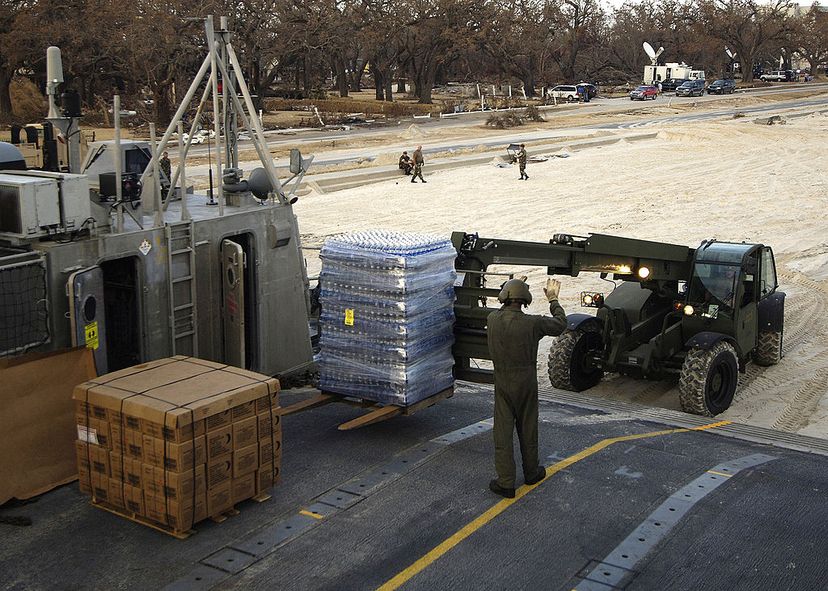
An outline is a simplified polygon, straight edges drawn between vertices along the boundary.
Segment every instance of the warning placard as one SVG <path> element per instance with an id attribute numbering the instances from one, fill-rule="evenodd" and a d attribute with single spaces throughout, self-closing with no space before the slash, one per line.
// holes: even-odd
<path id="1" fill-rule="evenodd" d="M 97 321 L 93 321 L 95 322 L 90 323 L 85 326 L 85 344 L 87 348 L 95 350 L 99 349 L 99 342 L 98 325 Z"/>
<path id="2" fill-rule="evenodd" d="M 348 326 L 353 326 L 354 324 L 354 310 L 352 309 L 345 309 L 345 313 L 344 324 Z"/>

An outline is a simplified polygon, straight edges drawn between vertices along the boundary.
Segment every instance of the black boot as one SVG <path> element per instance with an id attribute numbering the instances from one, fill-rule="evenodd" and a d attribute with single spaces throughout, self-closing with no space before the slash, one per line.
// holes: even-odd
<path id="1" fill-rule="evenodd" d="M 495 493 L 506 498 L 510 498 L 510 499 L 515 497 L 515 488 L 506 488 L 499 486 L 496 479 L 490 480 L 489 486 L 490 490 Z"/>
<path id="2" fill-rule="evenodd" d="M 529 477 L 525 477 L 525 484 L 530 486 L 538 483 L 542 481 L 546 476 L 546 471 L 544 467 L 539 467 L 538 472 L 533 476 Z"/>

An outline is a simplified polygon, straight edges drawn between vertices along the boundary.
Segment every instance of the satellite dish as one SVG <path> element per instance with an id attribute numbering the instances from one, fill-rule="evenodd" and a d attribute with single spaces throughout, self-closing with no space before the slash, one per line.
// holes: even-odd
<path id="1" fill-rule="evenodd" d="M 652 65 L 656 65 L 658 58 L 664 50 L 662 46 L 657 51 L 653 49 L 652 45 L 645 41 L 642 46 L 645 52 L 650 59 Z"/>

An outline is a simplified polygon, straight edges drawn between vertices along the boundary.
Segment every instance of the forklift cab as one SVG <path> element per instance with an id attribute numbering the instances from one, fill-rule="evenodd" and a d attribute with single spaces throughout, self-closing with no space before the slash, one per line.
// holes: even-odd
<path id="1" fill-rule="evenodd" d="M 760 330 L 768 325 L 769 317 L 779 313 L 773 297 L 778 287 L 775 265 L 772 249 L 763 245 L 709 241 L 702 244 L 696 251 L 691 278 L 686 295 L 685 316 L 685 337 L 702 332 L 720 333 L 733 338 L 741 359 L 755 348 Z"/>

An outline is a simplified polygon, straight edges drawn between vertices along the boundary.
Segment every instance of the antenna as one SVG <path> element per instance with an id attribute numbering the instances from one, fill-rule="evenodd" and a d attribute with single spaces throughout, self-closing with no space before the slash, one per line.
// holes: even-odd
<path id="1" fill-rule="evenodd" d="M 663 47 L 659 47 L 657 51 L 653 48 L 651 44 L 645 41 L 642 46 L 645 52 L 650 59 L 652 65 L 657 65 L 658 57 L 663 53 L 664 49 Z"/>
<path id="2" fill-rule="evenodd" d="M 57 93 L 57 88 L 64 80 L 60 48 L 51 45 L 47 50 L 47 92 L 49 99 L 49 111 L 48 118 L 60 118 L 61 116 L 57 108 L 55 101 L 55 97 Z"/>

